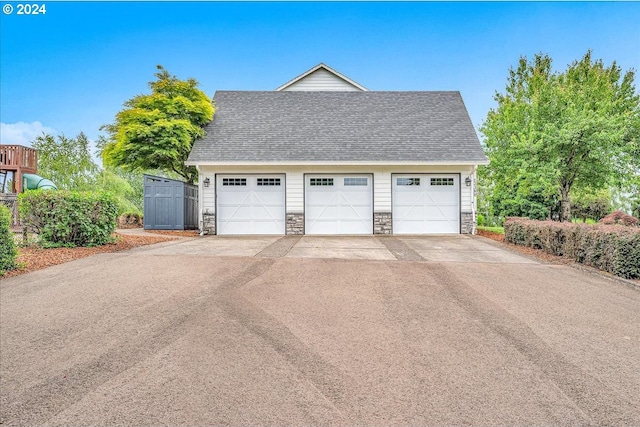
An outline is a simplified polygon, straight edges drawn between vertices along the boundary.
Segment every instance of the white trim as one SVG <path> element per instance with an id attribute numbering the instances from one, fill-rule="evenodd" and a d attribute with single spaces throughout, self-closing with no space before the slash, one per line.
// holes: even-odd
<path id="1" fill-rule="evenodd" d="M 366 88 L 323 63 L 321 63 L 300 75 L 280 86 L 274 91 L 281 91 L 301 80 L 307 76 L 318 70 L 322 68 L 348 83 L 361 90 L 362 91 L 369 91 Z"/>
<path id="2" fill-rule="evenodd" d="M 308 165 L 317 166 L 365 166 L 369 165 L 374 166 L 386 165 L 391 166 L 463 166 L 489 165 L 489 160 L 483 161 L 396 161 L 274 161 L 270 162 L 256 161 L 226 161 L 216 162 L 212 161 L 200 162 L 185 162 L 185 166 L 267 166 L 304 166 Z"/>
<path id="3" fill-rule="evenodd" d="M 203 188 L 204 190 L 203 184 L 202 173 L 199 165 L 195 165 L 198 175 L 198 227 L 200 232 L 200 236 L 204 234 L 203 213 L 203 208 L 202 210 L 204 193 Z"/>

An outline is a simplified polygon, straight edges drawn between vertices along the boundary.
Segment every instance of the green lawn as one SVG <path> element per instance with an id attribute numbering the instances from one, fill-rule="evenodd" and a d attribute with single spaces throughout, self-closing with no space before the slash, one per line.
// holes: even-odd
<path id="1" fill-rule="evenodd" d="M 573 218 L 572 221 L 574 223 L 584 223 L 583 219 L 577 218 Z M 595 224 L 598 222 L 590 218 L 587 218 L 586 223 L 587 224 Z"/>
<path id="2" fill-rule="evenodd" d="M 499 234 L 504 234 L 504 227 L 492 227 L 478 226 L 477 229 L 480 230 L 487 231 Z"/>

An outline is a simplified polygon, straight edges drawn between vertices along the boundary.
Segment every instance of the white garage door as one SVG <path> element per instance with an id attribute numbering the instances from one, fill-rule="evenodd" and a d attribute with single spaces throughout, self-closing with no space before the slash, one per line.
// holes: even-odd
<path id="1" fill-rule="evenodd" d="M 459 175 L 447 174 L 415 174 L 399 175 L 393 174 L 392 179 L 392 188 L 393 210 L 392 214 L 394 234 L 420 234 L 461 233 L 459 224 L 460 212 L 459 202 L 460 198 Z"/>
<path id="2" fill-rule="evenodd" d="M 218 175 L 216 184 L 217 200 L 217 234 L 221 235 L 230 234 L 285 234 L 285 175 L 252 175 L 248 176 L 232 175 Z"/>
<path id="3" fill-rule="evenodd" d="M 373 234 L 373 216 L 372 211 L 373 191 L 372 175 L 318 175 L 318 176 L 305 176 L 305 234 Z"/>

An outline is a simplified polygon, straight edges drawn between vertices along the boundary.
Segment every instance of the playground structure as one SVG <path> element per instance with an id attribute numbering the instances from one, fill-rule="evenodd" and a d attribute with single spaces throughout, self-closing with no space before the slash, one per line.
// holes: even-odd
<path id="1" fill-rule="evenodd" d="M 0 145 L 0 193 L 7 194 L 15 194 L 23 192 L 26 189 L 57 189 L 54 183 L 37 175 L 37 150 L 32 148 L 18 145 Z"/>
<path id="2" fill-rule="evenodd" d="M 0 203 L 5 205 L 11 208 L 14 226 L 18 224 L 17 200 L 17 195 L 27 189 L 57 189 L 54 183 L 49 180 L 37 175 L 37 166 L 38 158 L 36 149 L 19 145 L 0 145 Z"/>

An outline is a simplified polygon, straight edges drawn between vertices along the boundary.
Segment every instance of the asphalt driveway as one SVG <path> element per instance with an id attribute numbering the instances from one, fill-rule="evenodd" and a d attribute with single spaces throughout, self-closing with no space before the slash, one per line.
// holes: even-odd
<path id="1" fill-rule="evenodd" d="M 123 253 L 103 254 L 0 281 L 0 424 L 9 425 L 640 425 L 640 292 L 616 282 L 566 266 L 548 265 L 504 250 L 478 237 L 305 238 L 207 238 L 160 244 Z"/>

